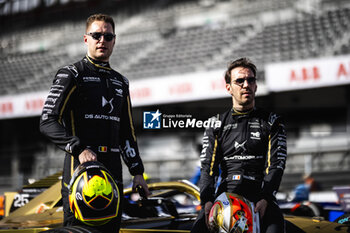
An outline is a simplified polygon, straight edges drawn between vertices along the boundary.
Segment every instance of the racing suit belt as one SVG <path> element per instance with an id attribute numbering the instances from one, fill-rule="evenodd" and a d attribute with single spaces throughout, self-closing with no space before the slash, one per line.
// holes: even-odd
<path id="1" fill-rule="evenodd" d="M 236 173 L 238 174 L 231 174 L 227 176 L 226 181 L 233 181 L 237 180 L 236 181 L 244 179 L 253 181 L 257 181 L 261 182 L 263 178 L 263 176 L 259 177 L 254 176 L 250 175 L 240 174 Z"/>
<path id="2" fill-rule="evenodd" d="M 120 149 L 116 147 L 108 146 L 104 146 L 100 145 L 102 146 L 87 146 L 88 149 L 90 149 L 95 152 L 106 153 L 115 152 L 119 153 L 120 151 Z"/>

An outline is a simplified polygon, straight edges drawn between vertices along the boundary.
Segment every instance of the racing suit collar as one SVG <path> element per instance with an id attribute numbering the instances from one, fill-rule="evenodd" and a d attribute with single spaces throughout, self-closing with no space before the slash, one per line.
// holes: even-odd
<path id="1" fill-rule="evenodd" d="M 247 115 L 254 111 L 256 109 L 254 106 L 252 109 L 245 111 L 239 111 L 235 109 L 232 107 L 231 112 L 232 116 L 243 115 Z"/>
<path id="2" fill-rule="evenodd" d="M 94 68 L 99 69 L 111 70 L 111 68 L 109 62 L 104 62 L 98 61 L 94 59 L 93 59 L 87 55 L 86 56 L 84 59 L 85 61 L 88 65 L 92 65 Z"/>

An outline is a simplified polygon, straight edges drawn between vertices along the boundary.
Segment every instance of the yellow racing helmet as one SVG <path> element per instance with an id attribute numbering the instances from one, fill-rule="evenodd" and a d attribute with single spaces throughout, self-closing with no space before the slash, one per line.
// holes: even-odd
<path id="1" fill-rule="evenodd" d="M 99 162 L 95 161 L 91 161 L 79 165 L 75 170 L 68 186 L 70 191 L 69 196 L 69 200 L 70 208 L 76 219 L 77 219 L 83 223 L 92 226 L 96 226 L 105 224 L 118 215 L 120 199 L 120 194 L 117 185 L 107 169 Z"/>

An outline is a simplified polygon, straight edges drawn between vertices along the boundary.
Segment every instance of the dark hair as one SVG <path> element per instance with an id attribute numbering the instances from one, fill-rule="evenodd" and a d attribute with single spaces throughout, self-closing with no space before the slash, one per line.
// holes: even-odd
<path id="1" fill-rule="evenodd" d="M 253 72 L 255 77 L 256 77 L 257 68 L 256 67 L 249 59 L 244 57 L 245 58 L 241 58 L 234 61 L 229 64 L 227 69 L 225 73 L 225 79 L 226 83 L 231 83 L 231 73 L 232 69 L 236 68 L 237 67 L 243 67 L 248 68 Z"/>
<path id="2" fill-rule="evenodd" d="M 98 21 L 103 21 L 107 23 L 110 23 L 113 29 L 113 33 L 115 30 L 115 25 L 112 17 L 108 16 L 109 15 L 98 13 L 100 14 L 96 14 L 92 15 L 89 17 L 88 18 L 86 22 L 86 32 L 93 22 Z"/>

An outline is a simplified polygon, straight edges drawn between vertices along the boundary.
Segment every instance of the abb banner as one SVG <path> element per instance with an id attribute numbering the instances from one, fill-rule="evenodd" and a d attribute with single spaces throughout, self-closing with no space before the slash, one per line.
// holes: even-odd
<path id="1" fill-rule="evenodd" d="M 311 88 L 340 85 L 349 84 L 350 82 L 350 56 L 337 56 L 339 57 L 334 57 L 319 59 L 304 60 L 280 63 L 270 64 L 266 65 L 265 70 L 266 84 L 268 89 L 275 92 Z"/>
<path id="2" fill-rule="evenodd" d="M 130 81 L 130 93 L 133 106 L 144 106 L 157 104 L 176 103 L 190 101 L 230 97 L 225 88 L 224 74 L 224 70 L 216 70 L 180 75 L 171 76 Z M 257 95 L 264 95 L 271 91 L 280 91 L 291 90 L 348 84 L 350 83 L 350 56 L 341 56 L 329 58 L 295 61 L 282 63 L 270 64 L 265 67 L 266 75 L 266 85 L 259 82 Z M 4 96 L 0 96 L 0 119 L 21 117 L 36 116 L 40 115 L 47 95 L 49 90 L 46 91 L 20 95 Z"/>

